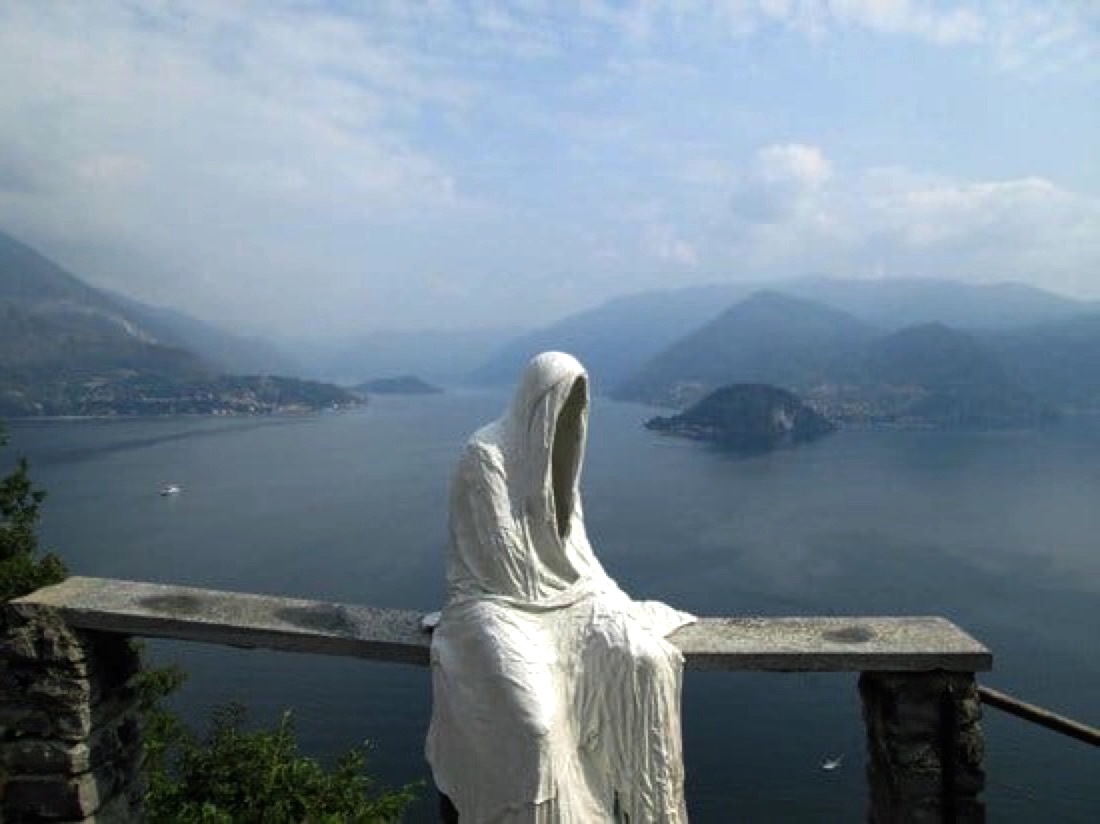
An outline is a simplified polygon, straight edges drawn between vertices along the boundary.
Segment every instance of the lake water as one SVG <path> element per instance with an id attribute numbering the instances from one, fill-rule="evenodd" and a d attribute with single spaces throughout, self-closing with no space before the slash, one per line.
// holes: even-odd
<path id="1" fill-rule="evenodd" d="M 642 406 L 595 401 L 583 485 L 589 534 L 608 571 L 634 596 L 659 598 L 700 614 L 943 614 L 993 648 L 996 668 L 984 682 L 1094 724 L 1100 714 L 1100 421 L 1073 420 L 1049 431 L 993 434 L 845 431 L 809 447 L 746 459 L 647 432 L 640 425 L 652 412 Z M 361 411 L 299 419 L 19 422 L 9 426 L 14 450 L 30 455 L 34 479 L 49 490 L 42 532 L 45 544 L 63 554 L 73 572 L 427 610 L 438 607 L 442 593 L 447 478 L 466 434 L 501 411 L 506 398 L 498 393 L 461 392 L 417 398 L 380 398 Z M 686 674 L 683 712 L 689 807 L 695 822 L 861 820 L 865 807 L 863 732 L 854 675 Z M 305 748 L 323 757 L 370 738 L 375 771 L 390 784 L 423 777 L 422 743 L 431 705 L 426 670 L 337 659 L 158 642 L 151 646 L 157 661 L 178 661 L 192 674 L 176 705 L 196 721 L 218 702 L 244 700 L 256 719 L 271 722 L 283 706 L 293 708 Z M 996 821 L 1095 821 L 1100 813 L 1100 766 L 1095 749 L 988 710 L 986 714 L 990 818 Z M 430 820 L 435 806 L 429 791 L 411 819 Z M 847 754 L 841 770 L 820 771 L 823 756 Z M 165 482 L 181 484 L 183 494 L 162 499 L 157 490 Z"/>

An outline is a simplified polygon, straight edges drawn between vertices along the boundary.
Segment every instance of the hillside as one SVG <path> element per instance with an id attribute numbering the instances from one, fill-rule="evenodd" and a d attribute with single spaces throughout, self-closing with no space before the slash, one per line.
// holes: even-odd
<path id="1" fill-rule="evenodd" d="M 339 406 L 356 402 L 354 397 L 336 388 L 284 378 L 274 379 L 224 376 L 228 365 L 189 350 L 190 341 L 198 337 L 227 344 L 235 338 L 177 313 L 158 310 L 95 289 L 34 250 L 6 234 L 0 233 L 0 416 L 51 415 L 212 413 L 240 414 Z"/>
<path id="2" fill-rule="evenodd" d="M 1055 322 L 1035 325 L 1009 332 L 988 333 L 981 337 L 982 343 L 999 356 L 1012 379 L 1029 391 L 1071 410 L 1100 410 L 1100 311 Z"/>
<path id="3" fill-rule="evenodd" d="M 809 397 L 816 407 L 839 421 L 942 428 L 989 429 L 1038 425 L 1051 418 L 1055 410 L 1012 379 L 1000 358 L 971 335 L 938 323 L 913 326 L 870 341 L 859 354 L 835 369 L 832 383 L 821 385 Z"/>
<path id="4" fill-rule="evenodd" d="M 1047 393 L 1036 391 L 1020 375 L 1026 372 L 1037 383 L 1044 372 L 1040 365 L 1047 358 L 1032 345 L 1024 347 L 1018 332 L 1003 332 L 998 339 L 1004 349 L 1016 344 L 1034 356 L 1008 360 L 977 336 L 939 323 L 919 324 L 884 334 L 847 314 L 817 303 L 768 291 L 751 295 L 653 358 L 614 392 L 617 397 L 668 406 L 687 406 L 721 385 L 748 383 L 771 384 L 801 393 L 808 403 L 831 419 L 847 423 L 916 427 L 986 429 L 1036 426 L 1055 417 L 1057 406 Z M 1052 329 L 1060 330 L 1059 346 L 1089 350 L 1100 364 L 1100 346 L 1090 349 L 1094 327 L 1084 322 L 1077 323 L 1078 338 L 1070 335 L 1065 321 L 1048 326 L 1042 340 L 1052 347 Z M 1082 379 L 1079 371 L 1069 370 L 1046 378 L 1048 384 Z M 1089 378 L 1093 386 L 1100 384 L 1099 370 Z"/>
<path id="5" fill-rule="evenodd" d="M 31 414 L 39 401 L 67 396 L 66 386 L 121 375 L 187 376 L 190 380 L 210 373 L 213 368 L 192 353 L 162 344 L 104 294 L 92 288 L 25 245 L 0 232 L 0 412 L 7 414 Z"/>
<path id="6" fill-rule="evenodd" d="M 146 330 L 162 345 L 185 349 L 194 353 L 204 360 L 227 371 L 238 373 L 287 374 L 300 372 L 301 368 L 294 358 L 264 340 L 234 334 L 171 308 L 151 306 L 118 294 L 104 292 L 107 296 L 141 327 Z"/>
<path id="7" fill-rule="evenodd" d="M 794 389 L 813 386 L 828 378 L 836 363 L 873 338 L 878 330 L 843 312 L 824 305 L 770 291 L 760 291 L 727 309 L 715 318 L 658 354 L 612 391 L 615 397 L 661 405 L 682 406 L 693 402 L 718 386 L 736 383 L 768 383 Z"/>

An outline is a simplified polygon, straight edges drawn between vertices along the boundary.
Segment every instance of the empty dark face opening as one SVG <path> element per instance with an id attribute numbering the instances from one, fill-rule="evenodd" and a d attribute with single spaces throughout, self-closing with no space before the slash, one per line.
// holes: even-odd
<path id="1" fill-rule="evenodd" d="M 574 489 L 580 463 L 585 421 L 584 416 L 587 398 L 586 379 L 580 376 L 575 381 L 557 419 L 553 438 L 551 467 L 552 477 L 552 488 L 557 531 L 561 539 L 565 538 L 574 504 Z"/>

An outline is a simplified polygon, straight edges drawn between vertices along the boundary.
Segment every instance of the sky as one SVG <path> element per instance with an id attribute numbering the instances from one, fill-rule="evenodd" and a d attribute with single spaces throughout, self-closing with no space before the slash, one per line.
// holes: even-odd
<path id="1" fill-rule="evenodd" d="M 1100 4 L 1093 0 L 946 2 L 915 0 L 586 0 L 306 2 L 4 0 L 0 5 L 0 226 L 97 285 L 256 335 L 324 338 L 393 329 L 532 326 L 631 291 L 730 281 L 764 282 L 810 274 L 863 278 L 934 276 L 973 282 L 1022 281 L 1076 297 L 1100 298 Z"/>

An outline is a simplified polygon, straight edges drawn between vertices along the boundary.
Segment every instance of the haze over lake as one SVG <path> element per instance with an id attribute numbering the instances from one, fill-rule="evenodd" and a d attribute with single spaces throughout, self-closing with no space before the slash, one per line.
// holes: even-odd
<path id="1" fill-rule="evenodd" d="M 589 534 L 608 571 L 635 597 L 656 597 L 699 614 L 943 614 L 993 648 L 996 668 L 984 682 L 1096 724 L 1100 625 L 1100 506 L 1100 420 L 1077 418 L 1043 431 L 985 434 L 844 430 L 812 446 L 745 459 L 649 432 L 641 426 L 654 409 L 595 399 L 583 488 Z M 73 572 L 428 610 L 437 608 L 443 591 L 447 480 L 465 436 L 504 408 L 504 393 L 461 392 L 414 398 L 379 398 L 360 411 L 303 418 L 113 420 L 11 423 L 13 451 L 29 454 L 34 479 L 49 491 L 42 532 L 44 544 L 62 553 Z M 694 821 L 857 821 L 864 812 L 863 734 L 854 675 L 686 674 L 683 712 L 689 809 Z M 285 705 L 294 708 L 304 745 L 318 755 L 332 754 L 369 737 L 375 744 L 374 769 L 390 783 L 426 776 L 421 750 L 431 702 L 425 670 L 347 660 L 157 642 L 156 660 L 180 662 L 193 674 L 178 703 L 196 721 L 215 703 L 242 699 L 266 723 Z M 1094 753 L 1086 746 L 986 711 L 989 818 L 998 821 L 1092 821 L 1100 804 Z M 435 801 L 427 788 L 414 820 L 431 820 Z M 824 773 L 821 758 L 846 753 L 842 769 Z M 181 495 L 160 497 L 163 483 L 180 484 Z"/>

